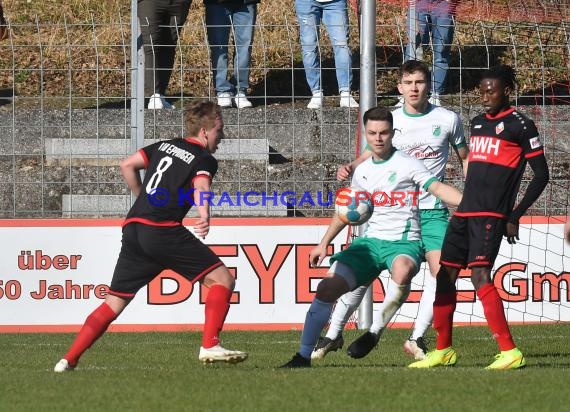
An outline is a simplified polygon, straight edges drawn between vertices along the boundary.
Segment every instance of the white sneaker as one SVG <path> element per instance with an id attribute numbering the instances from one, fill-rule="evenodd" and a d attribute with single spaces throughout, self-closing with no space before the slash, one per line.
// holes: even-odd
<path id="1" fill-rule="evenodd" d="M 393 106 L 395 108 L 400 108 L 404 106 L 404 98 L 402 95 L 398 100 Z"/>
<path id="2" fill-rule="evenodd" d="M 147 108 L 151 110 L 164 109 L 172 109 L 176 108 L 173 105 L 166 101 L 166 99 L 161 95 L 157 93 L 158 94 L 154 94 L 150 97 L 149 102 Z"/>
<path id="3" fill-rule="evenodd" d="M 241 92 L 238 92 L 235 97 L 234 100 L 235 106 L 239 109 L 244 108 L 248 108 L 252 107 L 252 103 L 247 98 L 245 94 Z"/>
<path id="4" fill-rule="evenodd" d="M 66 359 L 62 359 L 55 365 L 54 370 L 54 372 L 59 373 L 67 372 L 69 371 L 73 371 L 74 367 L 70 365 L 68 361 Z"/>
<path id="5" fill-rule="evenodd" d="M 225 108 L 230 107 L 232 107 L 232 94 L 229 92 L 222 92 L 217 95 L 217 104 L 221 107 Z"/>
<path id="6" fill-rule="evenodd" d="M 323 95 L 322 91 L 313 91 L 313 96 L 307 106 L 307 108 L 312 109 L 318 109 L 322 108 L 323 104 Z"/>
<path id="7" fill-rule="evenodd" d="M 350 94 L 351 93 L 347 91 L 343 91 L 340 95 L 340 107 L 357 108 L 359 107 L 359 105 Z"/>
<path id="8" fill-rule="evenodd" d="M 226 349 L 219 345 L 209 348 L 200 347 L 199 356 L 199 360 L 205 363 L 221 362 L 232 363 L 238 363 L 243 361 L 247 359 L 248 355 L 247 353 L 240 351 Z"/>
<path id="9" fill-rule="evenodd" d="M 441 104 L 440 95 L 436 94 L 432 94 L 432 95 L 429 99 L 429 103 L 436 106 L 441 106 Z"/>

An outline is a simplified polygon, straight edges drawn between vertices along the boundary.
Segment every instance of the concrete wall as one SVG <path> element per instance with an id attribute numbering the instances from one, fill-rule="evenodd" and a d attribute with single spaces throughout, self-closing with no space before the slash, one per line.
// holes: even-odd
<path id="1" fill-rule="evenodd" d="M 129 205 L 129 196 L 118 167 L 119 160 L 131 152 L 129 111 L 120 109 L 46 110 L 21 109 L 13 112 L 0 110 L 0 217 L 70 217 L 123 216 Z M 243 110 L 224 109 L 226 138 L 216 156 L 221 164 L 213 186 L 218 194 L 224 191 L 231 193 L 250 191 L 282 192 L 290 190 L 298 193 L 308 191 L 316 197 L 318 191 L 333 191 L 344 184 L 336 183 L 336 167 L 354 157 L 357 135 L 357 111 L 332 107 L 318 111 L 308 110 L 304 106 L 276 105 Z M 560 106 L 530 107 L 520 108 L 536 121 L 546 146 L 551 172 L 551 184 L 530 213 L 536 214 L 565 214 L 568 201 L 568 178 L 570 159 L 570 109 Z M 168 111 L 146 111 L 145 116 L 145 143 L 184 135 L 182 110 Z M 301 207 L 285 206 L 250 208 L 221 207 L 216 211 L 221 215 L 284 215 L 311 216 L 330 215 L 330 208 L 305 204 Z M 454 158 L 448 167 L 448 180 L 461 188 L 461 180 L 457 162 Z M 462 117 L 468 134 L 468 119 L 481 110 L 477 107 L 463 108 Z"/>

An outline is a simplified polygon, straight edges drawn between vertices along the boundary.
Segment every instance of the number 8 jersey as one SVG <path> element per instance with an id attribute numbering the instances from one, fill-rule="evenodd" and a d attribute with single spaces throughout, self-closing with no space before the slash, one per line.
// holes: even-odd
<path id="1" fill-rule="evenodd" d="M 182 221 L 194 203 L 193 194 L 193 183 L 195 179 L 202 178 L 212 179 L 217 171 L 218 166 L 217 161 L 199 141 L 189 138 L 180 138 L 171 140 L 158 142 L 143 148 L 139 150 L 145 161 L 146 170 L 140 193 L 130 210 L 123 225 L 133 222 L 137 222 L 155 226 L 174 226 L 181 225 Z"/>

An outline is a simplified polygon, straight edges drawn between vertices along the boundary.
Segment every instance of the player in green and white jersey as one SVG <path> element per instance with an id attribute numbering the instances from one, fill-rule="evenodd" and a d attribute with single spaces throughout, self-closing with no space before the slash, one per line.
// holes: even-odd
<path id="1" fill-rule="evenodd" d="M 398 88 L 404 99 L 404 105 L 393 111 L 395 134 L 393 141 L 395 147 L 422 161 L 425 165 L 440 181 L 444 181 L 445 169 L 451 146 L 461 160 L 464 176 L 467 169 L 468 150 L 461 120 L 455 112 L 428 103 L 431 76 L 428 66 L 423 62 L 411 60 L 401 65 Z M 426 276 L 424 287 L 412 333 L 404 344 L 404 350 L 416 359 L 424 359 L 428 349 L 423 337 L 431 325 L 433 317 L 433 305 L 436 283 L 435 277 L 439 270 L 441 250 L 449 216 L 447 205 L 428 192 L 421 194 L 419 206 L 422 242 L 431 276 Z M 341 348 L 343 344 L 342 331 L 346 323 L 361 301 L 366 291 L 364 286 L 341 298 L 333 313 L 327 335 L 319 340 L 312 357 L 321 359 L 329 352 Z M 377 343 L 386 324 L 380 317 L 376 316 L 370 329 L 371 335 L 361 337 L 366 341 L 362 346 L 358 340 L 348 349 L 350 355 L 359 358 L 365 356 Z M 363 154 L 350 164 L 340 166 L 337 175 L 338 180 L 345 180 L 356 166 L 371 156 L 371 151 L 367 147 Z"/>
<path id="2" fill-rule="evenodd" d="M 388 322 L 408 296 L 412 279 L 418 271 L 423 256 L 419 226 L 418 191 L 427 191 L 453 205 L 457 205 L 462 196 L 458 190 L 441 182 L 418 160 L 394 148 L 392 142 L 394 134 L 392 114 L 387 108 L 379 107 L 368 110 L 363 116 L 366 138 L 372 155 L 356 168 L 351 186 L 371 194 L 375 207 L 365 234 L 351 243 L 349 247 L 331 257 L 332 264 L 325 278 L 318 285 L 315 297 L 307 313 L 299 351 L 283 368 L 310 367 L 312 353 L 321 332 L 329 318 L 335 302 L 344 294 L 364 285 L 368 286 L 385 268 L 390 271 L 393 286 L 388 291 L 390 304 L 381 304 L 380 311 L 383 318 Z M 319 265 L 325 258 L 329 244 L 346 226 L 336 214 L 319 245 L 310 252 L 310 261 L 313 266 Z"/>

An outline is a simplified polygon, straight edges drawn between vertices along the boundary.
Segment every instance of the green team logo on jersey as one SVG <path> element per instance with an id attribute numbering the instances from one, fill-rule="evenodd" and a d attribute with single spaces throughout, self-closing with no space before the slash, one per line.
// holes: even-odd
<path id="1" fill-rule="evenodd" d="M 432 132 L 433 136 L 437 136 L 436 137 L 440 136 L 441 132 L 441 126 L 439 125 L 432 125 Z"/>
<path id="2" fill-rule="evenodd" d="M 394 183 L 396 180 L 397 175 L 396 172 L 392 172 L 389 177 L 388 179 L 389 183 Z"/>

